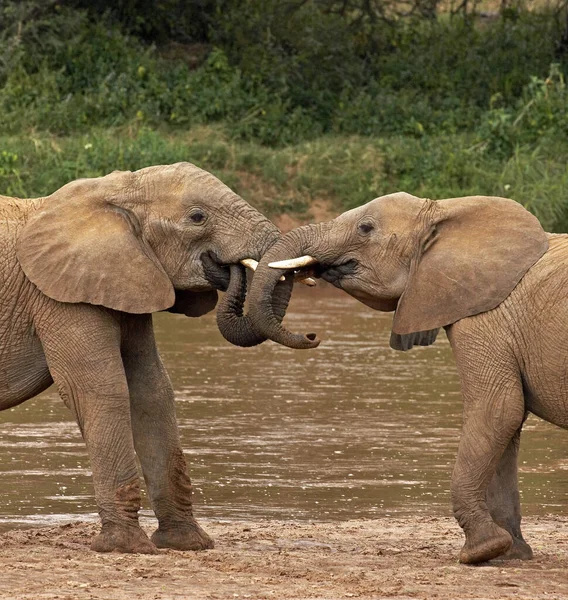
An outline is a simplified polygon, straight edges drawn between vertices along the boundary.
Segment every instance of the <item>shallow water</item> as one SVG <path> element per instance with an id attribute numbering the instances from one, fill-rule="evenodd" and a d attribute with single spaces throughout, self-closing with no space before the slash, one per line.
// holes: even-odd
<path id="1" fill-rule="evenodd" d="M 286 519 L 328 520 L 422 513 L 449 515 L 449 481 L 458 442 L 461 414 L 459 385 L 451 351 L 443 332 L 434 346 L 401 353 L 388 349 L 391 315 L 375 312 L 333 289 L 296 291 L 287 319 L 289 328 L 299 331 L 317 331 L 323 341 L 316 351 L 294 351 L 269 342 L 252 349 L 236 348 L 225 342 L 217 330 L 213 314 L 196 320 L 162 313 L 154 317 L 158 343 L 175 388 L 181 435 L 195 489 L 196 515 L 211 518 L 243 518 L 276 517 Z M 79 430 L 52 387 L 42 395 L 0 415 L 0 529 L 96 517 L 88 460 Z M 520 464 L 520 481 L 524 514 L 566 513 L 568 486 L 568 433 L 531 416 L 524 427 Z"/>

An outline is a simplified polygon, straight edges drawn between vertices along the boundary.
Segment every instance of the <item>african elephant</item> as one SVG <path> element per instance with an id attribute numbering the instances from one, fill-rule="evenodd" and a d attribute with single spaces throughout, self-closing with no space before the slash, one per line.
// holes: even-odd
<path id="1" fill-rule="evenodd" d="M 154 553 L 157 547 L 198 550 L 212 547 L 212 541 L 193 519 L 190 482 L 178 436 L 172 387 L 155 345 L 151 312 L 167 310 L 196 318 L 212 310 L 217 302 L 217 289 L 229 289 L 217 312 L 218 327 L 229 341 L 247 346 L 263 342 L 242 312 L 247 280 L 240 262 L 253 265 L 280 235 L 275 226 L 212 175 L 186 162 L 173 165 L 149 167 L 135 172 L 114 172 L 104 177 L 72 181 L 50 196 L 29 201 L 0 196 L 0 410 L 11 408 L 40 393 L 54 381 L 63 400 L 75 416 L 88 448 L 102 530 L 92 543 L 93 550 Z M 138 524 L 140 492 L 136 455 L 139 460 L 159 526 L 150 541 Z M 273 310 L 284 314 L 292 283 L 282 284 Z"/>
<path id="2" fill-rule="evenodd" d="M 250 317 L 258 333 L 291 348 L 314 348 L 320 343 L 315 334 L 299 335 L 286 330 L 271 309 L 272 294 L 278 277 L 290 270 L 310 271 L 374 309 L 394 312 L 390 346 L 398 351 L 433 343 L 440 328 L 444 326 L 456 359 L 464 403 L 464 424 L 451 486 L 453 512 L 467 538 L 459 556 L 462 563 L 478 563 L 498 556 L 530 558 L 533 552 L 522 537 L 517 471 L 517 457 L 521 429 L 528 411 L 563 428 L 568 428 L 568 236 L 545 233 L 536 218 L 513 200 L 493 197 L 471 197 L 431 201 L 400 192 L 375 199 L 328 222 L 301 227 L 280 238 L 261 259 L 250 292 Z"/>

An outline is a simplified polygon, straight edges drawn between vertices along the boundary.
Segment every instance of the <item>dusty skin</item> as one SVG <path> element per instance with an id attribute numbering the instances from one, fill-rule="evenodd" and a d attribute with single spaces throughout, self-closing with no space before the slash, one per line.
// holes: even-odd
<path id="1" fill-rule="evenodd" d="M 89 543 L 98 526 L 93 523 L 79 523 L 47 528 L 11 531 L 0 535 L 2 569 L 0 573 L 0 599 L 62 599 L 149 600 L 250 598 L 255 600 L 266 599 L 418 598 L 425 599 L 568 599 L 568 517 L 528 517 L 524 529 L 535 550 L 535 559 L 531 561 L 492 562 L 474 567 L 457 564 L 457 555 L 462 543 L 462 534 L 453 519 L 441 517 L 389 518 L 328 523 L 292 523 L 280 521 L 224 521 L 203 523 L 216 541 L 216 549 L 197 553 L 163 550 L 157 555 L 98 554 L 89 550 Z"/>

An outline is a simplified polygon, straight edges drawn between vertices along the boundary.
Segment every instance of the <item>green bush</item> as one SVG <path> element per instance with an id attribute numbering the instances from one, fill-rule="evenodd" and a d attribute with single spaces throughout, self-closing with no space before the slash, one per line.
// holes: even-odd
<path id="1" fill-rule="evenodd" d="M 154 11 L 150 0 L 87 1 L 5 0 L 0 6 L 0 194 L 44 195 L 75 178 L 187 159 L 215 172 L 269 214 L 286 211 L 304 214 L 314 198 L 327 200 L 339 211 L 399 189 L 431 198 L 492 193 L 516 198 L 533 211 L 550 231 L 568 228 L 568 178 L 565 157 L 568 153 L 568 98 L 565 81 L 568 64 L 560 52 L 561 13 L 509 9 L 497 18 L 484 23 L 471 18 L 449 17 L 385 20 L 364 12 L 333 10 L 344 3 L 320 0 L 293 3 L 277 0 L 200 0 L 196 3 L 166 0 Z M 174 54 L 167 36 L 174 36 L 178 43 Z"/>
<path id="2" fill-rule="evenodd" d="M 486 113 L 480 128 L 480 136 L 488 152 L 504 157 L 512 156 L 517 146 L 549 143 L 553 139 L 568 140 L 568 91 L 564 76 L 558 64 L 552 64 L 549 76 L 543 79 L 533 76 L 524 89 L 520 98 L 514 106 L 493 108 Z"/>
<path id="3" fill-rule="evenodd" d="M 111 14 L 93 19 L 88 13 L 53 5 L 52 12 L 25 20 L 13 14 L 0 29 L 0 131 L 11 133 L 31 128 L 61 134 L 102 126 L 113 127 L 134 122 L 177 128 L 223 122 L 231 136 L 273 146 L 281 146 L 315 138 L 328 132 L 376 136 L 395 134 L 416 136 L 471 130 L 483 121 L 488 131 L 508 138 L 506 118 L 494 111 L 484 118 L 492 99 L 499 98 L 504 112 L 515 110 L 518 98 L 533 76 L 542 82 L 552 61 L 560 29 L 553 13 L 521 13 L 514 19 L 503 18 L 480 28 L 461 18 L 401 22 L 390 26 L 380 21 L 361 30 L 337 14 L 325 13 L 317 2 L 308 2 L 292 12 L 286 2 L 253 0 L 226 4 L 208 37 L 217 44 L 196 70 L 184 59 L 165 60 L 157 49 L 124 32 Z M 525 120 L 520 128 L 533 127 Z M 510 140 L 508 153 L 516 141 Z"/>
<path id="4" fill-rule="evenodd" d="M 513 154 L 505 164 L 500 177 L 499 183 L 502 190 L 501 195 L 510 196 L 522 202 L 524 206 L 537 216 L 545 229 L 551 232 L 568 232 L 568 170 L 565 159 L 568 149 L 565 143 L 550 144 L 547 148 L 538 148 L 534 150 L 523 148 L 517 148 Z"/>

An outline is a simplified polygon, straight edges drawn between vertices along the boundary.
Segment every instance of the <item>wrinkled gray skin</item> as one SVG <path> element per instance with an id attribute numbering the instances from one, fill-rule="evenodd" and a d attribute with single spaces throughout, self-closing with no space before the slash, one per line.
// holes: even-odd
<path id="1" fill-rule="evenodd" d="M 270 300 L 277 277 L 286 271 L 268 268 L 268 263 L 308 255 L 319 261 L 309 269 L 374 309 L 395 311 L 390 345 L 399 351 L 434 342 L 439 328 L 444 326 L 457 361 L 464 403 L 464 425 L 451 486 L 454 513 L 467 538 L 459 556 L 462 563 L 477 563 L 497 557 L 531 559 L 533 551 L 523 539 L 517 475 L 517 456 L 522 425 L 529 412 L 563 428 L 568 428 L 568 236 L 545 234 L 537 220 L 516 202 L 499 198 L 473 197 L 434 202 L 401 193 L 382 197 L 326 223 L 298 228 L 280 239 L 265 254 L 257 270 L 250 294 L 251 308 L 249 314 L 256 329 L 263 335 L 294 348 L 316 347 L 319 342 L 314 334 L 301 335 L 288 332 L 271 313 Z"/>
<path id="2" fill-rule="evenodd" d="M 196 550 L 212 547 L 212 541 L 193 519 L 190 482 L 178 436 L 172 386 L 156 349 L 151 312 L 168 310 L 196 317 L 214 309 L 218 290 L 231 285 L 229 271 L 237 278 L 240 300 L 228 293 L 219 311 L 219 326 L 226 337 L 247 346 L 265 340 L 251 329 L 242 312 L 244 277 L 239 261 L 246 258 L 258 259 L 280 235 L 274 225 L 209 173 L 185 162 L 72 182 L 45 199 L 23 200 L 0 196 L 0 410 L 10 408 L 43 391 L 53 382 L 77 421 L 88 448 L 102 530 L 92 543 L 93 550 L 154 553 L 157 547 Z M 140 461 L 150 500 L 160 525 L 150 541 L 138 524 L 140 493 L 136 456 Z M 283 314 L 292 283 L 281 284 L 275 304 Z"/>

